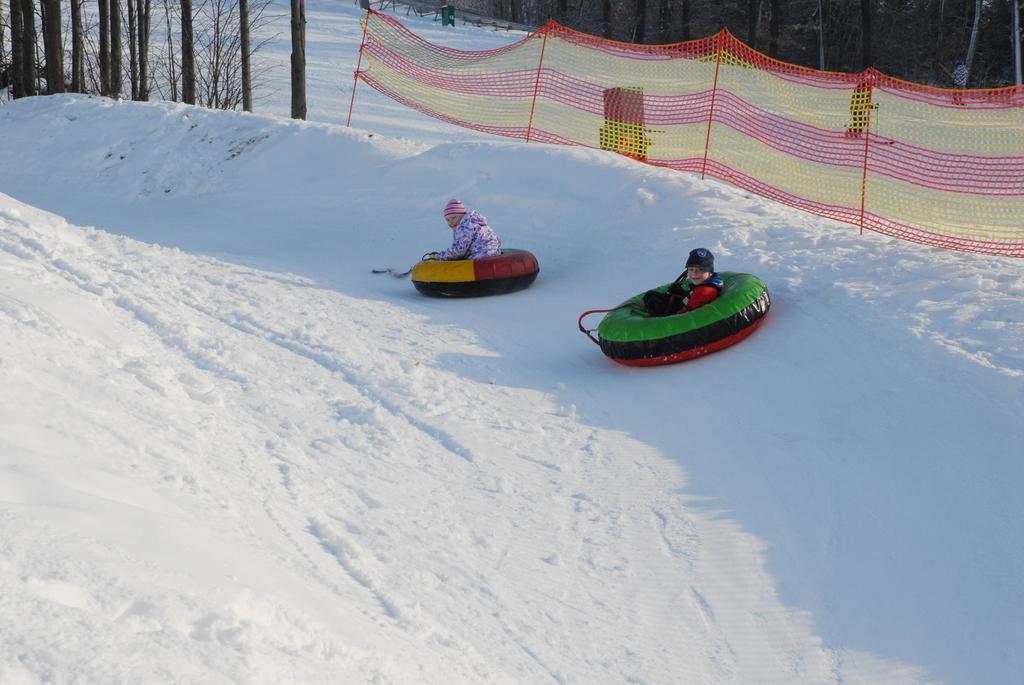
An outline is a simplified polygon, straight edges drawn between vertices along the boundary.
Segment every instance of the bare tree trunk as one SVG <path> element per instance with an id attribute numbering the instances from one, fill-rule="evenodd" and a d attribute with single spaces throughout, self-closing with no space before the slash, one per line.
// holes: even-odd
<path id="1" fill-rule="evenodd" d="M 760 0 L 748 0 L 747 15 L 747 29 L 746 44 L 753 48 L 756 48 L 757 33 L 760 10 Z"/>
<path id="2" fill-rule="evenodd" d="M 175 53 L 173 42 L 173 33 L 171 17 L 170 4 L 171 0 L 164 0 L 164 8 L 166 28 L 167 44 L 168 74 L 169 84 L 171 91 L 171 101 L 177 101 L 178 97 L 178 84 L 176 66 L 174 57 Z"/>
<path id="3" fill-rule="evenodd" d="M 972 65 L 977 44 L 977 39 L 981 13 L 982 9 L 982 0 L 976 0 L 975 5 L 975 10 L 971 35 L 966 60 L 967 77 L 969 82 Z"/>
<path id="4" fill-rule="evenodd" d="M 672 28 L 673 22 L 671 0 L 660 0 L 658 11 L 658 42 L 664 44 L 672 42 L 673 38 Z"/>
<path id="5" fill-rule="evenodd" d="M 3 0 L 0 0 L 0 91 L 8 87 L 10 80 L 10 73 L 8 70 L 5 55 L 5 27 L 3 7 Z"/>
<path id="6" fill-rule="evenodd" d="M 85 42 L 82 15 L 82 0 L 70 0 L 72 31 L 72 91 L 78 93 L 85 93 Z"/>
<path id="7" fill-rule="evenodd" d="M 205 81 L 204 87 L 205 103 L 201 97 L 200 102 L 210 108 L 221 108 L 221 103 L 220 99 L 221 93 L 220 85 L 222 66 L 221 62 L 223 33 L 221 26 L 222 12 L 223 8 L 220 2 L 216 2 L 212 8 L 214 12 L 213 21 L 211 43 L 209 47 L 208 77 Z"/>
<path id="8" fill-rule="evenodd" d="M 139 76 L 138 99 L 142 101 L 149 101 L 148 52 L 149 39 L 151 26 L 150 22 L 151 0 L 137 0 L 136 16 L 138 35 L 138 56 Z"/>
<path id="9" fill-rule="evenodd" d="M 45 60 L 47 52 L 46 48 L 48 35 L 47 34 L 46 9 L 48 0 L 39 0 L 39 18 L 41 33 L 37 38 L 41 38 L 43 47 L 42 54 L 38 56 L 42 59 L 37 60 L 42 69 L 44 77 L 46 67 Z"/>
<path id="10" fill-rule="evenodd" d="M 37 62 L 36 54 L 37 46 L 37 38 L 35 21 L 34 4 L 33 0 L 21 0 L 22 34 L 22 47 L 23 91 L 25 96 L 33 96 L 37 94 L 36 66 Z"/>
<path id="11" fill-rule="evenodd" d="M 13 99 L 25 96 L 24 75 L 24 29 L 21 4 L 20 0 L 11 0 L 11 34 L 12 54 L 10 80 Z"/>
<path id="12" fill-rule="evenodd" d="M 824 4 L 823 0 L 818 0 L 817 15 L 818 13 L 818 41 L 819 63 L 819 70 L 824 71 L 825 69 L 825 46 L 823 29 L 824 21 L 823 13 L 824 11 Z"/>
<path id="13" fill-rule="evenodd" d="M 646 42 L 647 0 L 636 0 L 635 13 L 635 21 L 633 35 L 633 42 L 642 44 Z"/>
<path id="14" fill-rule="evenodd" d="M 137 42 L 138 38 L 136 16 L 136 6 L 134 0 L 127 0 L 128 20 L 130 94 L 133 101 L 138 100 L 139 91 L 138 84 L 138 63 Z"/>
<path id="15" fill-rule="evenodd" d="M 196 100 L 195 85 L 195 62 L 193 38 L 193 21 L 191 0 L 181 0 L 181 52 L 182 98 L 183 102 L 194 105 Z"/>
<path id="16" fill-rule="evenodd" d="M 298 119 L 305 119 L 307 114 L 305 79 L 305 21 L 304 0 L 291 0 L 291 31 L 292 41 L 291 64 L 291 117 Z"/>
<path id="17" fill-rule="evenodd" d="M 872 61 L 871 44 L 872 40 L 870 0 L 861 0 L 861 23 L 862 33 L 861 37 L 862 41 L 861 50 L 861 68 L 865 69 L 872 65 Z"/>
<path id="18" fill-rule="evenodd" d="M 110 27 L 111 35 L 110 48 L 111 52 L 110 63 L 110 95 L 114 97 L 120 97 L 123 89 L 122 66 L 122 51 L 121 18 L 120 0 L 110 0 Z"/>
<path id="19" fill-rule="evenodd" d="M 110 10 L 110 0 L 98 0 L 99 28 L 99 60 L 100 82 L 100 94 L 105 96 L 110 94 Z"/>
<path id="20" fill-rule="evenodd" d="M 1021 41 L 1020 18 L 1019 10 L 1020 6 L 1018 0 L 1012 0 L 1012 14 L 1013 46 L 1015 70 L 1015 82 L 1017 86 L 1022 86 L 1021 48 Z"/>
<path id="21" fill-rule="evenodd" d="M 3 0 L 0 0 L 0 90 L 7 87 L 8 74 L 6 68 L 7 67 L 5 55 L 5 27 L 3 7 Z"/>
<path id="22" fill-rule="evenodd" d="M 248 0 L 239 0 L 240 28 L 241 43 L 240 47 L 241 55 L 241 66 L 243 109 L 247 112 L 252 112 L 252 90 L 250 60 L 250 46 Z"/>
<path id="23" fill-rule="evenodd" d="M 769 24 L 769 39 L 768 54 L 775 58 L 779 58 L 778 41 L 782 17 L 781 0 L 770 0 L 770 10 L 771 14 Z"/>
<path id="24" fill-rule="evenodd" d="M 937 55 L 941 55 L 943 28 L 943 16 L 945 0 L 931 0 L 931 6 L 929 9 L 929 33 L 933 37 L 934 43 L 932 50 L 932 54 Z"/>
<path id="25" fill-rule="evenodd" d="M 64 93 L 63 56 L 61 37 L 61 11 L 60 0 L 44 0 L 45 6 L 44 24 L 47 94 Z"/>

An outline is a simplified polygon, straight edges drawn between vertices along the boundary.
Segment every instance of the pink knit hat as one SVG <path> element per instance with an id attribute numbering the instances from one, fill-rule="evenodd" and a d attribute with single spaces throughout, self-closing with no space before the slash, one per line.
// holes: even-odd
<path id="1" fill-rule="evenodd" d="M 465 205 L 457 199 L 451 199 L 446 205 L 444 209 L 444 216 L 447 220 L 449 217 L 466 214 L 467 212 Z"/>

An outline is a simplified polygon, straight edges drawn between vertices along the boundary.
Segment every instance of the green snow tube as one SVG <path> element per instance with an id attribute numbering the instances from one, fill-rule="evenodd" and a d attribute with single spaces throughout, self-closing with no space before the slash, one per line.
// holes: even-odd
<path id="1" fill-rule="evenodd" d="M 675 363 L 713 352 L 736 343 L 751 334 L 763 321 L 770 307 L 770 299 L 765 283 L 756 276 L 744 273 L 720 272 L 724 288 L 713 302 L 692 311 L 663 317 L 648 317 L 644 309 L 642 292 L 606 314 L 597 329 L 597 340 L 603 353 L 618 363 L 634 366 L 646 366 Z M 667 284 L 656 289 L 663 292 L 669 288 Z M 582 326 L 582 316 L 579 328 L 590 335 Z"/>

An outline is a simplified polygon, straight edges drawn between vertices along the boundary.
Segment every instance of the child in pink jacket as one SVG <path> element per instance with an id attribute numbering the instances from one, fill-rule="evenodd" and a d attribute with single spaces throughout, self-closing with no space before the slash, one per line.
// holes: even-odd
<path id="1" fill-rule="evenodd" d="M 475 211 L 469 212 L 461 201 L 452 198 L 447 204 L 444 210 L 444 217 L 450 228 L 454 231 L 452 244 L 444 251 L 427 253 L 423 259 L 450 260 L 475 259 L 498 255 L 501 251 L 500 239 L 488 224 L 484 216 Z"/>

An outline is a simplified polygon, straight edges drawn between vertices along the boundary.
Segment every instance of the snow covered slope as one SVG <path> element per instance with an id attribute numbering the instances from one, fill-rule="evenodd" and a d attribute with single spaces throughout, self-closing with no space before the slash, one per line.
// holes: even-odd
<path id="1" fill-rule="evenodd" d="M 0 379 L 0 683 L 81 682 L 677 683 L 1012 682 L 1024 669 L 1024 508 L 1020 496 L 1024 401 L 1024 271 L 1019 261 L 946 252 L 885 239 L 779 207 L 730 188 L 599 152 L 482 139 L 452 131 L 415 138 L 423 118 L 394 111 L 393 134 L 191 108 L 66 96 L 22 100 L 0 108 L 0 137 L 8 164 L 0 168 Z M 677 274 L 688 249 L 712 248 L 722 269 L 755 272 L 767 281 L 775 304 L 763 328 L 740 346 L 672 368 L 628 369 L 611 364 L 574 327 L 581 310 L 609 306 Z M 372 267 L 405 267 L 449 238 L 439 210 L 454 195 L 487 215 L 507 246 L 530 248 L 541 261 L 541 276 L 530 290 L 498 298 L 458 301 L 423 299 L 407 281 L 369 273 Z M 350 26 L 357 14 L 341 7 L 334 21 Z"/>

